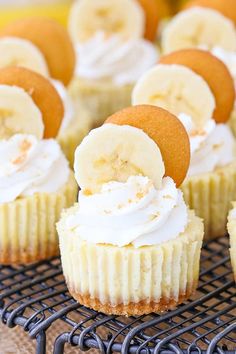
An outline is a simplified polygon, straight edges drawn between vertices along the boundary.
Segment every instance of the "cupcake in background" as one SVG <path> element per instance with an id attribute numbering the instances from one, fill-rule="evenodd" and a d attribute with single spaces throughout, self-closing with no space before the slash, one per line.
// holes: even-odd
<path id="1" fill-rule="evenodd" d="M 0 0 L 0 29 L 15 20 L 22 19 L 33 16 L 40 16 L 54 19 L 59 23 L 66 27 L 69 10 L 72 0 L 18 0 Z"/>
<path id="2" fill-rule="evenodd" d="M 194 7 L 190 7 L 174 16 L 173 18 L 163 32 L 162 39 L 162 49 L 164 54 L 166 54 L 176 50 L 194 48 L 199 48 L 211 51 L 217 48 L 219 48 L 226 53 L 235 52 L 236 50 L 236 33 L 234 15 L 229 18 L 228 13 L 230 12 L 235 15 L 236 8 L 236 4 L 234 0 L 230 1 L 220 0 L 222 5 L 222 9 L 211 7 L 201 7 L 201 0 L 193 2 Z M 225 12 L 223 11 L 223 7 L 229 8 L 229 11 Z"/>
<path id="3" fill-rule="evenodd" d="M 236 88 L 236 35 L 230 34 L 231 31 L 227 33 L 222 33 L 222 37 L 221 40 L 217 39 L 217 32 L 213 32 L 211 38 L 209 32 L 209 39 L 214 41 L 214 46 L 208 46 L 208 41 L 200 43 L 201 46 L 209 50 L 226 64 L 232 75 L 234 79 L 235 83 L 235 90 Z M 208 10 L 213 11 L 216 13 L 221 14 L 221 18 L 223 16 L 231 22 L 231 28 L 234 27 L 234 31 L 236 34 L 236 4 L 235 0 L 194 0 L 188 2 L 185 7 L 189 9 L 200 7 L 201 9 L 200 11 L 206 12 Z M 236 135 L 236 110 L 234 107 L 231 117 L 230 121 L 230 125 L 235 135 Z M 218 21 L 218 30 L 224 32 L 224 25 L 222 29 Z M 230 43 L 227 43 L 230 38 Z M 205 19 L 204 23 L 208 21 Z M 210 32 L 210 26 L 209 29 Z"/>
<path id="4" fill-rule="evenodd" d="M 70 206 L 75 202 L 77 194 L 77 188 L 67 160 L 55 138 L 58 132 L 63 116 L 63 104 L 56 90 L 48 80 L 39 74 L 27 69 L 18 67 L 10 67 L 0 70 L 0 109 L 1 113 L 0 128 L 0 264 L 6 264 L 35 262 L 42 259 L 58 255 L 58 242 L 55 224 L 59 218 L 62 209 Z"/>
<path id="5" fill-rule="evenodd" d="M 62 124 L 58 133 L 58 140 L 61 145 L 63 150 L 71 164 L 73 166 L 75 148 L 81 141 L 91 128 L 91 121 L 88 113 L 83 106 L 76 106 L 70 97 L 67 88 L 73 76 L 75 67 L 75 52 L 69 36 L 66 30 L 60 25 L 53 20 L 44 18 L 34 18 L 34 17 L 13 22 L 0 31 L 0 69 L 12 65 L 24 67 L 35 71 L 49 79 L 55 87 L 59 94 L 63 102 L 64 108 L 64 116 Z"/>
<path id="6" fill-rule="evenodd" d="M 229 213 L 228 219 L 228 223 L 227 227 L 229 235 L 230 243 L 230 250 L 231 262 L 234 274 L 235 282 L 236 280 L 236 202 L 234 202 L 232 203 L 233 207 Z"/>
<path id="7" fill-rule="evenodd" d="M 227 217 L 231 201 L 236 198 L 236 152 L 235 139 L 227 123 L 234 105 L 235 95 L 233 80 L 225 64 L 209 52 L 197 49 L 191 49 L 174 52 L 160 59 L 160 63 L 144 74 L 135 87 L 132 96 L 133 105 L 142 104 L 152 104 L 166 109 L 177 116 L 184 125 L 189 135 L 191 147 L 191 156 L 190 167 L 186 179 L 181 187 L 186 202 L 196 213 L 199 217 L 203 218 L 205 227 L 205 238 L 207 239 L 225 235 L 226 231 Z"/>
<path id="8" fill-rule="evenodd" d="M 236 2 L 232 0 L 227 1 L 223 0 L 195 0 L 187 3 L 186 8 L 175 16 L 170 22 L 163 32 L 162 37 L 162 49 L 164 54 L 183 49 L 198 48 L 210 51 L 215 55 L 225 62 L 234 78 L 235 76 L 236 30 L 235 26 L 236 22 Z"/>
<path id="9" fill-rule="evenodd" d="M 161 108 L 146 105 L 126 108 L 110 117 L 102 127 L 92 130 L 77 149 L 75 155 L 75 176 L 80 188 L 78 204 L 64 212 L 57 226 L 59 237 L 63 271 L 71 295 L 82 304 L 104 313 L 131 316 L 165 311 L 171 309 L 191 296 L 195 291 L 198 283 L 200 254 L 203 236 L 203 222 L 189 210 L 184 202 L 182 193 L 178 188 L 184 179 L 189 165 L 190 153 L 189 139 L 183 126 L 176 117 Z"/>
<path id="10" fill-rule="evenodd" d="M 131 93 L 133 86 L 138 79 L 145 71 L 156 63 L 158 59 L 158 52 L 154 42 L 156 38 L 158 19 L 158 8 L 155 0 L 77 0 L 72 7 L 69 18 L 69 31 L 76 49 L 77 60 L 75 76 L 70 86 L 70 92 L 74 100 L 85 105 L 85 107 L 89 109 L 93 119 L 93 126 L 100 126 L 108 116 L 118 110 L 130 105 Z"/>

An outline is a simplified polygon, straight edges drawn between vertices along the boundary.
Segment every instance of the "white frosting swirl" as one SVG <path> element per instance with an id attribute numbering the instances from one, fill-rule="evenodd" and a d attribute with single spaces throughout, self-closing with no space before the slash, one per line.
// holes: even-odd
<path id="1" fill-rule="evenodd" d="M 9 139 L 0 141 L 0 203 L 5 203 L 13 201 L 20 196 L 30 196 L 38 192 L 52 193 L 58 191 L 67 182 L 69 175 L 69 165 L 60 148 L 60 147 L 56 141 L 52 139 L 39 141 L 35 136 L 29 135 L 18 134 L 13 136 Z"/>
<path id="2" fill-rule="evenodd" d="M 229 215 L 229 219 L 232 218 L 232 219 L 236 219 L 236 208 L 234 208 L 230 210 Z"/>
<path id="3" fill-rule="evenodd" d="M 126 183 L 114 182 L 105 183 L 100 193 L 92 195 L 88 195 L 82 191 L 79 194 L 79 202 L 77 211 L 72 215 L 68 216 L 66 225 L 68 229 L 72 230 L 84 240 L 88 242 L 99 244 L 111 244 L 121 247 L 131 244 L 135 247 L 139 247 L 151 245 L 156 245 L 178 237 L 185 229 L 188 223 L 187 208 L 183 200 L 182 192 L 177 189 L 173 180 L 169 177 L 164 178 L 162 184 L 162 188 L 157 190 L 149 178 L 140 176 L 131 176 Z"/>
<path id="4" fill-rule="evenodd" d="M 196 128 L 191 117 L 185 114 L 180 114 L 178 117 L 185 127 L 190 138 L 191 152 L 191 158 L 188 176 L 192 176 L 213 171 L 217 168 L 225 166 L 235 160 L 235 139 L 229 127 L 225 124 L 216 124 L 214 120 L 212 119 L 207 122 L 203 130 L 199 131 Z"/>
<path id="5" fill-rule="evenodd" d="M 208 120 L 206 124 L 202 130 L 200 131 L 196 126 L 194 123 L 193 119 L 188 115 L 184 113 L 180 113 L 178 116 L 179 120 L 181 121 L 185 128 L 187 132 L 190 139 L 190 143 L 191 155 L 193 155 L 199 149 L 201 145 L 207 138 L 212 132 L 215 129 L 216 125 L 215 120 L 213 119 Z"/>
<path id="6" fill-rule="evenodd" d="M 78 43 L 77 48 L 78 62 L 76 70 L 76 75 L 89 79 L 112 79 L 116 85 L 132 84 L 136 82 L 142 74 L 155 64 L 158 62 L 158 54 L 157 50 L 152 43 L 141 38 L 124 41 L 121 36 L 115 35 L 107 37 L 103 32 L 97 32 L 95 36 L 85 43 Z"/>
<path id="7" fill-rule="evenodd" d="M 73 102 L 67 91 L 66 87 L 59 81 L 54 79 L 50 79 L 51 82 L 57 91 L 63 103 L 64 109 L 64 115 L 59 132 L 59 134 L 63 132 L 70 124 L 73 120 L 75 115 L 75 112 Z"/>

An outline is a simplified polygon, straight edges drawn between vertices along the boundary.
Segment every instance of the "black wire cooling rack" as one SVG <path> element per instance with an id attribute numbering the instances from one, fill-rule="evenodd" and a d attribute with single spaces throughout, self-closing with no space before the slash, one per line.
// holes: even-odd
<path id="1" fill-rule="evenodd" d="M 153 314 L 146 316 L 128 318 L 115 316 L 107 316 L 84 307 L 74 301 L 69 294 L 63 279 L 59 257 L 54 259 L 23 267 L 0 267 L 0 320 L 9 327 L 22 326 L 24 330 L 28 332 L 30 338 L 36 340 L 36 354 L 47 354 L 47 332 L 56 322 L 60 322 L 61 330 L 54 343 L 54 354 L 60 354 L 64 353 L 66 342 L 85 351 L 91 348 L 97 348 L 103 353 L 115 352 L 145 354 L 198 354 L 203 353 L 236 354 L 236 290 L 233 279 L 228 250 L 228 238 L 224 237 L 206 244 L 202 252 L 200 281 L 198 291 L 192 299 L 174 310 L 161 315 Z"/>

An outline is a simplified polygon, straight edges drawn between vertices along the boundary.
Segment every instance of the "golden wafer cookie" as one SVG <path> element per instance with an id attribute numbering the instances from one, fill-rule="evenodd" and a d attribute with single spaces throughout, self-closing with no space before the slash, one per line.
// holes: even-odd
<path id="1" fill-rule="evenodd" d="M 165 175 L 173 178 L 177 186 L 181 185 L 186 176 L 189 167 L 190 159 L 190 145 L 187 133 L 184 127 L 177 117 L 176 117 L 169 112 L 161 108 L 149 105 L 140 105 L 138 106 L 128 107 L 116 113 L 108 118 L 105 123 L 111 123 L 121 125 L 129 125 L 141 129 L 154 140 L 160 149 L 165 165 Z"/>
<path id="2" fill-rule="evenodd" d="M 45 78 L 39 74 L 27 69 L 19 67 L 8 67 L 0 70 L 0 85 L 4 85 L 15 86 L 19 87 L 25 90 L 32 98 L 35 103 L 38 107 L 41 112 L 43 117 L 44 127 L 44 138 L 53 138 L 57 136 L 64 114 L 63 104 L 59 95 L 56 90 L 50 82 Z"/>
<path id="3" fill-rule="evenodd" d="M 145 13 L 146 20 L 145 27 L 145 32 L 144 37 L 150 41 L 154 41 L 156 37 L 159 17 L 158 12 L 158 6 L 156 2 L 156 0 L 138 0 L 143 9 Z"/>
<path id="4" fill-rule="evenodd" d="M 71 40 L 65 28 L 52 19 L 32 17 L 32 18 L 18 20 L 8 25 L 0 31 L 0 36 L 10 36 L 22 38 L 30 41 L 41 51 L 45 58 L 52 78 L 62 81 L 66 85 L 68 85 L 73 76 L 75 65 L 75 54 Z"/>
<path id="5" fill-rule="evenodd" d="M 171 16 L 172 14 L 173 16 L 175 4 L 171 4 L 170 1 L 166 0 L 155 0 L 158 10 L 158 17 L 159 19 L 163 19 Z"/>
<path id="6" fill-rule="evenodd" d="M 203 7 L 210 8 L 219 12 L 223 15 L 231 20 L 236 24 L 236 1 L 234 0 L 192 0 L 187 3 L 184 7 L 187 8 L 199 6 L 197 7 Z"/>
<path id="7" fill-rule="evenodd" d="M 224 63 L 219 59 L 213 55 L 209 52 L 197 49 L 186 49 L 173 52 L 161 58 L 160 63 L 165 64 L 175 64 L 187 66 L 189 68 L 199 75 L 203 77 L 208 84 L 211 90 L 215 97 L 216 104 L 216 108 L 213 115 L 216 122 L 219 123 L 224 123 L 228 121 L 232 112 L 234 105 L 235 97 L 235 93 L 234 82 L 232 77 L 228 69 Z"/>

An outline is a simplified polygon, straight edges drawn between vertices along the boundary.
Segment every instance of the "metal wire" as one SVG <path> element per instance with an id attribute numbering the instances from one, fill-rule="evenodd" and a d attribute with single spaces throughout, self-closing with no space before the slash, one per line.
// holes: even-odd
<path id="1" fill-rule="evenodd" d="M 47 352 L 46 343 L 46 336 L 48 328 L 59 321 L 63 322 L 61 333 L 55 338 L 54 349 L 54 354 L 63 354 L 66 342 L 85 351 L 95 347 L 103 353 L 110 353 L 115 352 L 145 354 L 197 354 L 201 353 L 210 354 L 236 354 L 236 292 L 229 259 L 228 246 L 228 238 L 224 237 L 207 243 L 203 248 L 201 264 L 201 273 L 198 291 L 194 297 L 173 311 L 160 315 L 154 314 L 128 318 L 115 316 L 107 316 L 85 307 L 75 302 L 68 293 L 63 277 L 59 257 L 28 266 L 0 266 L 0 320 L 9 327 L 22 326 L 25 331 L 29 333 L 29 337 L 36 340 L 36 354 L 43 354 Z"/>

